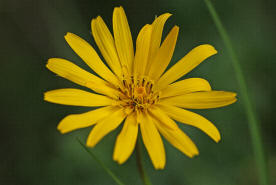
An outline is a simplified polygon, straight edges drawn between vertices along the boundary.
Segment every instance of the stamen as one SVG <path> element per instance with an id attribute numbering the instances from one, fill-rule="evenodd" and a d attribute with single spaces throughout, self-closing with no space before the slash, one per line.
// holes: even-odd
<path id="1" fill-rule="evenodd" d="M 125 88 L 126 86 L 126 81 L 127 80 L 123 79 L 123 84 Z"/>
<path id="2" fill-rule="evenodd" d="M 140 77 L 131 75 L 131 76 L 125 73 L 124 73 L 122 81 L 122 88 L 118 87 L 118 89 L 122 94 L 119 95 L 118 99 L 121 103 L 120 105 L 125 108 L 128 109 L 135 111 L 145 112 L 148 108 L 154 104 L 159 101 L 159 93 L 153 91 L 154 83 L 151 79 L 150 81 L 147 76 L 144 76 Z"/>
<path id="3" fill-rule="evenodd" d="M 145 81 L 144 77 L 142 81 L 142 86 L 144 86 Z"/>

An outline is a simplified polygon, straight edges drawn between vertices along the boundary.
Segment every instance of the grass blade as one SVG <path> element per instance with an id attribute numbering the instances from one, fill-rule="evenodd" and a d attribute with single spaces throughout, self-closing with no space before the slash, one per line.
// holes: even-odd
<path id="1" fill-rule="evenodd" d="M 90 156 L 104 169 L 107 174 L 111 176 L 111 178 L 115 181 L 117 185 L 125 185 L 125 184 L 121 182 L 117 176 L 109 169 L 105 166 L 103 162 L 98 159 L 95 154 L 91 153 L 93 152 L 89 150 L 85 145 L 85 144 L 82 143 L 79 138 L 76 138 L 77 140 L 83 148 L 86 152 L 87 151 Z"/>
<path id="2" fill-rule="evenodd" d="M 251 100 L 250 100 L 247 86 L 241 67 L 240 63 L 234 50 L 230 39 L 217 13 L 210 0 L 204 0 L 207 7 L 217 28 L 220 35 L 232 60 L 237 80 L 239 84 L 241 96 L 245 106 L 248 122 L 249 120 L 249 127 L 255 158 L 257 168 L 259 176 L 259 185 L 267 185 L 269 184 L 267 167 L 261 135 L 257 115 L 253 107 Z"/>

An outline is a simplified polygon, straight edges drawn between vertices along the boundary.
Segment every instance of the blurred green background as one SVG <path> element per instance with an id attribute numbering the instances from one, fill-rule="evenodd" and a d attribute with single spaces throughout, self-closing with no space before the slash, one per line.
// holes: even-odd
<path id="1" fill-rule="evenodd" d="M 58 122 L 67 114 L 84 112 L 90 109 L 65 106 L 48 103 L 43 101 L 43 92 L 54 89 L 68 87 L 80 87 L 53 74 L 45 68 L 47 59 L 53 57 L 67 58 L 87 70 L 91 71 L 71 49 L 66 43 L 64 39 L 65 32 L 72 32 L 86 39 L 97 49 L 91 35 L 90 20 L 98 15 L 102 16 L 111 29 L 112 12 L 115 6 L 122 5 L 126 11 L 134 40 L 142 26 L 147 23 L 151 23 L 156 15 L 168 12 L 173 14 L 165 26 L 164 35 L 176 24 L 180 27 L 179 37 L 172 62 L 172 65 L 194 47 L 200 44 L 208 43 L 216 47 L 218 54 L 207 60 L 185 77 L 202 77 L 208 80 L 214 89 L 221 90 L 236 91 L 239 95 L 239 89 L 231 61 L 203 0 L 160 0 L 120 1 L 68 0 L 51 0 L 47 1 L 37 0 L 0 0 L 0 36 L 1 48 L 0 52 L 1 96 L 1 142 L 0 185 L 106 185 L 115 184 L 112 180 L 94 160 L 87 154 L 76 140 L 78 136 L 84 141 L 90 129 L 83 129 L 62 136 L 56 129 Z M 155 171 L 145 151 L 144 155 L 146 167 L 154 185 L 252 185 L 257 184 L 257 176 L 250 136 L 242 99 L 228 107 L 218 109 L 195 111 L 211 120 L 219 129 L 222 135 L 222 140 L 217 144 L 200 131 L 189 126 L 179 125 L 194 140 L 200 151 L 200 155 L 193 159 L 189 159 L 166 142 L 167 162 L 166 169 L 159 171 Z M 271 184 L 276 184 L 276 150 L 275 99 L 273 95 L 275 91 L 276 43 L 275 31 L 276 23 L 275 0 L 245 0 L 241 1 L 225 0 L 214 0 L 213 2 L 233 42 L 242 66 L 248 85 L 251 97 L 254 102 L 261 125 L 264 146 L 270 173 Z M 121 127 L 102 140 L 92 151 L 127 184 L 132 185 L 142 184 L 137 173 L 134 154 L 127 162 L 121 166 L 112 161 L 112 152 L 116 136 Z"/>

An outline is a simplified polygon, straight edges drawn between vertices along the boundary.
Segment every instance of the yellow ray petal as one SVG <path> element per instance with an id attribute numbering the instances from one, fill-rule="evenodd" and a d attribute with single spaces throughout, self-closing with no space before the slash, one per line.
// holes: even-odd
<path id="1" fill-rule="evenodd" d="M 108 28 L 103 20 L 99 15 L 96 19 L 92 19 L 91 24 L 92 33 L 95 41 L 103 56 L 105 60 L 113 71 L 117 76 L 121 77 L 122 73 L 121 69 L 121 65 L 119 59 L 116 49 L 115 44 L 113 37 Z"/>
<path id="2" fill-rule="evenodd" d="M 116 141 L 113 155 L 113 159 L 119 163 L 120 164 L 124 163 L 129 157 L 133 151 L 135 147 L 136 142 L 138 133 L 138 127 L 137 118 L 135 113 L 132 113 L 127 117 L 122 130 L 118 136 L 117 137 Z"/>
<path id="3" fill-rule="evenodd" d="M 165 165 L 166 161 L 165 151 L 164 148 L 162 140 L 159 133 L 154 124 L 151 117 L 148 114 L 142 113 L 140 115 L 139 113 L 139 118 L 138 120 L 140 124 L 141 133 L 143 141 L 155 169 L 163 169 Z"/>
<path id="4" fill-rule="evenodd" d="M 162 125 L 159 121 L 155 119 L 154 122 L 156 126 L 162 135 L 176 148 L 185 154 L 189 157 L 194 157 L 194 156 L 199 154 L 198 150 L 196 146 L 193 142 L 183 131 L 178 128 L 173 130 L 171 129 L 167 129 L 164 127 Z"/>
<path id="5" fill-rule="evenodd" d="M 174 26 L 167 36 L 163 42 L 161 46 L 158 50 L 155 56 L 152 61 L 149 61 L 148 66 L 149 70 L 148 75 L 151 79 L 156 80 L 158 79 L 165 70 L 170 62 L 173 55 L 176 43 L 179 30 L 179 28 L 178 26 Z"/>
<path id="6" fill-rule="evenodd" d="M 87 87 L 95 91 L 95 92 L 107 95 L 113 98 L 117 97 L 119 92 L 115 89 L 111 88 L 107 82 L 92 74 L 82 69 L 76 65 L 71 62 L 64 59 L 58 58 L 52 58 L 50 59 L 49 59 L 47 64 L 46 67 L 53 72 L 60 76 L 80 85 Z"/>
<path id="7" fill-rule="evenodd" d="M 178 96 L 166 98 L 160 100 L 160 103 L 173 105 L 184 108 L 195 109 L 201 109 L 216 108 L 225 106 L 233 103 L 237 100 L 236 97 L 236 93 L 221 91 L 209 91 L 207 92 L 197 92 Z"/>
<path id="8" fill-rule="evenodd" d="M 193 126 L 201 130 L 207 134 L 209 136 L 216 142 L 219 142 L 221 138 L 220 134 L 218 130 L 210 121 L 203 117 L 197 114 L 174 106 L 167 105 L 161 104 L 163 105 L 159 105 L 161 109 L 167 113 L 171 118 L 180 122 L 186 124 Z"/>
<path id="9" fill-rule="evenodd" d="M 194 92 L 205 91 L 211 91 L 211 87 L 207 80 L 200 78 L 191 78 L 183 80 L 182 80 L 169 85 L 161 91 L 160 98 L 162 98 L 174 96 L 181 95 Z"/>
<path id="10" fill-rule="evenodd" d="M 128 22 L 123 8 L 121 7 L 116 7 L 115 9 L 114 7 L 113 18 L 113 28 L 115 43 L 121 64 L 127 68 L 129 73 L 132 73 L 132 65 L 134 57 L 133 43 L 131 34 Z"/>
<path id="11" fill-rule="evenodd" d="M 54 103 L 67 105 L 78 106 L 85 106 L 89 107 L 110 105 L 114 104 L 114 100 L 111 99 L 105 96 L 100 95 L 77 89 L 74 89 L 68 88 L 66 89 L 60 89 L 48 91 L 44 93 L 44 100 L 47 101 Z"/>
<path id="12" fill-rule="evenodd" d="M 157 17 L 152 24 L 153 28 L 152 33 L 150 49 L 149 54 L 149 61 L 153 60 L 160 46 L 161 41 L 162 37 L 163 28 L 165 23 L 167 20 L 172 14 L 168 13 L 166 13 Z"/>
<path id="13" fill-rule="evenodd" d="M 158 88 L 161 89 L 165 88 L 167 85 L 175 81 L 192 70 L 193 69 L 203 61 L 209 57 L 217 53 L 217 52 L 213 46 L 206 44 L 205 45 L 201 45 L 197 47 L 192 50 L 185 56 L 180 60 L 166 72 L 162 76 L 158 82 Z"/>
<path id="14" fill-rule="evenodd" d="M 152 30 L 152 26 L 150 25 L 145 25 L 141 30 L 138 35 L 136 43 L 136 50 L 134 62 L 133 67 L 134 76 L 143 76 L 147 65 L 148 59 L 148 55 L 149 51 L 151 34 Z"/>
<path id="15" fill-rule="evenodd" d="M 96 52 L 90 44 L 78 36 L 72 33 L 68 33 L 65 35 L 65 39 L 72 49 L 79 55 L 82 60 L 86 62 L 88 66 L 92 69 L 100 76 L 104 79 L 115 85 L 118 85 L 118 80 L 116 77 L 108 68 L 102 61 Z"/>
<path id="16" fill-rule="evenodd" d="M 149 110 L 149 111 L 153 117 L 159 120 L 160 120 L 160 121 L 163 125 L 164 126 L 165 126 L 170 129 L 174 129 L 178 128 L 177 124 L 175 124 L 175 122 L 168 117 L 161 109 L 156 106 L 152 106 Z"/>
<path id="17" fill-rule="evenodd" d="M 98 122 L 92 130 L 89 135 L 87 139 L 87 146 L 92 147 L 93 147 L 106 135 L 117 128 L 122 122 L 125 119 L 126 115 L 124 109 L 121 108 L 109 116 Z"/>
<path id="18" fill-rule="evenodd" d="M 106 106 L 108 107 L 99 108 L 95 110 L 90 111 L 85 113 L 79 114 L 72 114 L 67 116 L 62 120 L 60 122 L 57 128 L 62 134 L 67 133 L 77 129 L 88 127 L 93 125 L 105 117 L 112 114 L 114 111 L 118 110 L 118 107 L 112 106 Z"/>

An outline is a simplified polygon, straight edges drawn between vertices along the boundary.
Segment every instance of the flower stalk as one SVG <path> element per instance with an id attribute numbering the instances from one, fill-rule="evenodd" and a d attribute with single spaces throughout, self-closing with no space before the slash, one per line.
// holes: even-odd
<path id="1" fill-rule="evenodd" d="M 145 185 L 152 185 L 149 179 L 148 175 L 147 175 L 143 165 L 142 158 L 141 143 L 139 138 L 137 141 L 137 142 L 135 150 L 136 154 L 136 158 L 137 166 L 140 176 L 144 184 Z"/>

